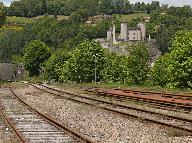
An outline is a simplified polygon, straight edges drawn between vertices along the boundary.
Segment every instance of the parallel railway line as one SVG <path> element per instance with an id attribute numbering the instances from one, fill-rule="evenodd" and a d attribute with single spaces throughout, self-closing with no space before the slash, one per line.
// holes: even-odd
<path id="1" fill-rule="evenodd" d="M 98 96 L 107 97 L 113 97 L 118 100 L 120 100 L 122 101 L 126 99 L 138 102 L 139 103 L 149 103 L 146 105 L 150 106 L 151 105 L 160 109 L 168 110 L 173 111 L 185 113 L 190 113 L 192 108 L 192 95 L 181 95 L 166 93 L 157 92 L 143 91 L 128 90 L 118 89 L 114 89 L 109 91 L 95 88 L 88 88 L 84 91 L 97 94 Z M 157 99 L 152 95 L 160 96 L 161 98 L 161 100 Z M 116 91 L 121 91 L 121 93 L 116 93 Z M 166 100 L 169 99 L 168 101 Z M 177 102 L 180 101 L 182 102 Z M 188 101 L 185 101 L 186 100 Z"/>
<path id="2" fill-rule="evenodd" d="M 39 142 L 66 143 L 64 142 L 71 143 L 84 142 L 91 143 L 95 142 L 88 138 L 72 129 L 70 129 L 64 126 L 64 125 L 50 117 L 40 112 L 33 108 L 25 102 L 10 88 L 10 94 L 5 94 L 7 95 L 0 96 L 1 112 L 3 114 L 3 118 L 8 122 L 10 126 L 15 132 L 18 137 L 21 141 L 26 143 L 30 142 L 41 143 Z"/>
<path id="3" fill-rule="evenodd" d="M 157 112 L 150 111 L 143 109 L 130 106 L 117 103 L 113 103 L 99 99 L 92 98 L 87 96 L 76 94 L 71 93 L 62 91 L 57 89 L 52 88 L 48 86 L 38 84 L 38 85 L 33 84 L 29 84 L 36 88 L 43 91 L 54 95 L 59 96 L 59 98 L 63 98 L 71 100 L 77 102 L 85 104 L 92 106 L 110 111 L 128 117 L 132 117 L 137 118 L 142 120 L 151 122 L 163 125 L 174 128 L 180 129 L 192 133 L 192 119 L 187 119 L 170 115 L 165 114 Z"/>

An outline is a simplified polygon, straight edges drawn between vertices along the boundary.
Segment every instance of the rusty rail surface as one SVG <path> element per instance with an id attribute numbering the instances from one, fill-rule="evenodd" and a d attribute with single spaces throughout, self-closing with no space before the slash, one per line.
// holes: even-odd
<path id="1" fill-rule="evenodd" d="M 92 106 L 98 107 L 112 112 L 122 114 L 120 115 L 132 117 L 155 123 L 178 129 L 179 129 L 192 133 L 192 120 L 174 116 L 161 113 L 157 112 L 150 111 L 143 109 L 121 104 L 113 103 L 106 101 L 89 97 L 71 93 L 63 91 L 53 88 L 43 85 L 38 84 L 38 85 L 37 87 L 36 85 L 29 83 L 28 84 L 38 89 L 51 94 L 67 99 L 77 102 L 85 104 Z M 153 116 L 161 116 L 161 118 L 167 118 L 167 120 L 176 120 L 179 122 L 183 123 L 183 127 L 180 125 L 176 125 L 164 122 L 165 121 L 158 121 L 157 119 L 153 119 L 134 114 L 127 113 L 126 111 L 121 111 L 117 109 L 116 108 L 116 107 L 123 108 L 124 108 L 127 110 L 134 110 L 143 113 L 150 114 Z M 82 101 L 81 99 L 76 99 L 76 97 L 92 101 L 94 101 L 94 103 L 86 101 Z M 107 106 L 103 106 L 99 105 L 102 103 L 107 105 Z M 186 128 L 186 121 L 190 128 Z M 46 88 L 46 89 L 43 89 L 39 87 L 38 86 L 40 86 Z M 115 108 L 111 108 L 108 106 L 114 106 Z M 58 92 L 59 93 L 51 92 L 54 91 Z M 70 95 L 68 96 L 66 96 L 62 94 Z M 46 90 L 47 88 L 49 90 Z M 53 91 L 48 91 L 51 90 Z"/>
<path id="2" fill-rule="evenodd" d="M 76 131 L 65 126 L 60 122 L 38 111 L 29 105 L 24 101 L 16 94 L 15 93 L 11 87 L 10 86 L 10 90 L 12 94 L 15 99 L 16 100 L 23 105 L 29 110 L 33 113 L 35 113 L 35 115 L 37 115 L 42 119 L 44 120 L 51 125 L 55 126 L 59 130 L 65 134 L 68 135 L 72 136 L 74 138 L 74 142 L 76 139 L 76 141 L 81 142 L 91 143 L 95 143 L 96 142 L 92 140 Z M 16 134 L 21 140 L 21 141 L 26 143 L 28 142 L 25 138 L 25 137 L 17 128 L 11 120 L 12 119 L 10 119 L 5 115 L 7 114 L 2 112 L 2 116 L 3 114 L 6 120 L 10 125 L 12 127 Z M 60 134 L 60 131 L 59 132 Z"/>
<path id="3" fill-rule="evenodd" d="M 94 89 L 89 88 L 91 89 L 86 89 L 86 91 L 91 92 L 93 92 L 99 95 L 103 95 L 112 96 L 118 98 L 125 98 L 130 99 L 147 102 L 158 104 L 166 105 L 169 106 L 173 106 L 178 107 L 182 109 L 182 108 L 187 110 L 191 110 L 192 108 L 192 95 L 177 95 L 168 93 L 164 93 L 156 92 L 158 93 L 153 92 L 143 91 L 127 90 L 119 89 L 112 89 L 108 90 L 100 89 Z"/>

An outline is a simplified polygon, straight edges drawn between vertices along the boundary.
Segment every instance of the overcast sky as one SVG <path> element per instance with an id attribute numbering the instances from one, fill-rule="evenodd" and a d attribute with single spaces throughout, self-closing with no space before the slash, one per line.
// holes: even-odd
<path id="1" fill-rule="evenodd" d="M 157 0 L 163 4 L 173 5 L 176 6 L 191 5 L 192 7 L 192 0 Z M 144 1 L 145 2 L 150 3 L 154 0 L 131 0 L 129 1 L 133 3 L 136 2 L 140 2 Z M 8 6 L 9 4 L 10 6 L 10 3 L 14 0 L 0 0 L 0 2 L 4 2 L 4 4 Z"/>
<path id="2" fill-rule="evenodd" d="M 192 0 L 156 0 L 157 1 L 158 1 L 162 4 L 167 4 L 173 6 L 171 5 L 176 6 L 181 6 L 188 5 L 192 6 Z M 131 0 L 130 0 L 132 3 L 137 2 L 143 2 L 141 1 L 145 2 L 150 3 L 155 0 Z"/>

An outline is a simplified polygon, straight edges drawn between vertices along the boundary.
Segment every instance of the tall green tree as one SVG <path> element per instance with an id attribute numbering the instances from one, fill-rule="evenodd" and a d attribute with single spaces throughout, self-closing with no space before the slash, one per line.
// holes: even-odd
<path id="1" fill-rule="evenodd" d="M 96 76 L 96 80 L 99 81 L 103 78 L 102 77 L 101 71 L 102 71 L 105 60 L 104 52 L 102 47 L 97 43 L 92 41 L 85 41 L 80 44 L 79 44 L 75 50 L 75 51 L 72 52 L 71 57 L 65 64 L 62 69 L 62 75 L 60 76 L 60 80 L 62 81 L 66 81 L 71 80 L 69 81 L 84 82 L 91 82 L 95 80 L 95 76 Z"/>
<path id="2" fill-rule="evenodd" d="M 4 25 L 6 18 L 6 14 L 5 9 L 3 3 L 0 3 L 0 28 Z"/>
<path id="3" fill-rule="evenodd" d="M 44 43 L 38 40 L 34 40 L 33 42 L 32 40 L 30 44 L 29 42 L 29 44 L 26 48 L 24 52 L 24 63 L 26 70 L 28 70 L 29 71 L 29 75 L 32 76 L 38 76 L 40 73 L 41 67 L 44 63 L 51 55 L 51 51 L 49 47 Z"/>
<path id="4" fill-rule="evenodd" d="M 158 45 L 158 46 L 160 50 L 163 54 L 168 51 L 169 43 L 169 38 L 168 37 L 170 36 L 168 32 L 168 29 L 163 25 L 161 25 L 157 30 L 157 37 L 156 35 L 157 39 L 156 37 Z"/>
<path id="5" fill-rule="evenodd" d="M 148 63 L 149 59 L 149 51 L 146 45 L 142 44 L 137 44 L 139 45 L 133 45 L 129 51 L 129 53 L 127 61 L 127 73 L 126 82 L 130 84 L 135 84 L 140 85 L 144 83 L 148 78 L 149 71 L 149 67 Z"/>

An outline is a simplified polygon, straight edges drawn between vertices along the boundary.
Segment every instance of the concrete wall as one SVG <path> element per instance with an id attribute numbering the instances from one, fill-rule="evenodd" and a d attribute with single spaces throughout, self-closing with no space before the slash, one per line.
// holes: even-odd
<path id="1" fill-rule="evenodd" d="M 24 67 L 23 65 L 19 65 L 7 63 L 0 63 L 0 80 L 12 80 L 10 81 L 18 80 L 22 80 L 24 76 Z"/>

